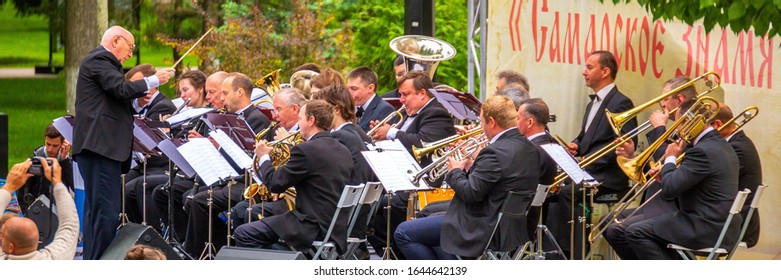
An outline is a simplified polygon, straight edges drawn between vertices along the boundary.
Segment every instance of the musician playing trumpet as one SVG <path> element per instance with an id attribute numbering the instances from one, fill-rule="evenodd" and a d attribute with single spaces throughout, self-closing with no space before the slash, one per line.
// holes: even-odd
<path id="1" fill-rule="evenodd" d="M 446 213 L 412 220 L 402 223 L 395 232 L 394 236 L 401 251 L 408 259 L 454 259 L 456 255 L 469 258 L 475 258 L 481 256 L 490 238 L 502 204 L 509 191 L 523 192 L 533 196 L 538 183 L 540 174 L 540 163 L 539 152 L 531 142 L 521 135 L 516 126 L 516 118 L 517 112 L 512 101 L 504 96 L 491 96 L 482 106 L 480 118 L 487 139 L 488 145 L 476 155 L 470 154 L 476 147 L 485 143 L 473 144 L 461 158 L 449 157 L 447 164 L 449 170 L 445 177 L 446 182 L 454 189 L 455 195 Z M 504 220 L 489 248 L 503 250 L 511 250 L 528 240 L 523 222 L 514 217 Z"/>
<path id="2" fill-rule="evenodd" d="M 422 142 L 429 142 L 439 140 L 456 133 L 450 114 L 434 97 L 428 90 L 434 86 L 428 74 L 420 71 L 410 71 L 401 78 L 399 85 L 400 100 L 405 108 L 405 115 L 400 128 L 393 128 L 390 124 L 373 121 L 371 126 L 375 131 L 369 136 L 376 140 L 391 140 L 398 139 L 405 148 L 412 154 L 412 146 L 422 147 Z M 407 211 L 408 194 L 403 192 L 393 196 L 391 216 L 391 233 L 395 230 L 396 226 L 406 219 Z M 374 237 L 369 240 L 374 248 L 385 248 L 385 234 L 387 230 L 385 220 L 386 211 L 378 211 L 375 220 L 380 222 L 374 223 Z M 421 166 L 425 166 L 431 163 L 431 157 L 428 156 L 419 161 Z M 387 205 L 386 198 L 384 197 L 381 205 Z M 435 181 L 433 185 L 438 186 Z"/>

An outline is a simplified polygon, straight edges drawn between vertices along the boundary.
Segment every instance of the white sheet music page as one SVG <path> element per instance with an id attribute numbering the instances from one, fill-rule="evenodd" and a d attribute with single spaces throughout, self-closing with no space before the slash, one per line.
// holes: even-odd
<path id="1" fill-rule="evenodd" d="M 398 167 L 407 167 L 407 164 L 411 164 L 415 168 L 414 172 L 421 169 L 417 162 L 401 143 L 397 138 L 393 140 L 385 140 L 376 142 L 373 144 L 367 144 L 367 148 L 370 150 L 375 150 L 380 149 L 384 151 L 390 150 L 395 151 L 404 151 L 404 153 L 392 153 L 393 161 L 399 164 Z"/>
<path id="2" fill-rule="evenodd" d="M 192 177 L 197 174 L 190 164 L 185 159 L 177 149 L 176 145 L 169 139 L 165 139 L 158 144 L 158 148 L 181 170 L 189 177 Z"/>
<path id="3" fill-rule="evenodd" d="M 585 180 L 594 180 L 594 178 L 589 174 L 582 169 L 575 160 L 561 145 L 552 143 L 553 144 L 545 144 L 540 146 L 548 153 L 551 157 L 569 176 L 575 183 L 580 183 Z"/>
<path id="4" fill-rule="evenodd" d="M 189 110 L 181 112 L 166 119 L 166 122 L 174 126 L 175 126 L 190 119 L 195 118 L 215 110 L 212 108 L 194 108 Z"/>
<path id="5" fill-rule="evenodd" d="M 408 172 L 413 172 L 411 165 L 403 166 L 399 168 L 400 164 L 393 159 L 395 157 L 391 154 L 398 153 L 405 152 L 407 151 L 399 151 L 385 150 L 381 152 L 377 151 L 365 151 L 361 152 L 374 171 L 377 176 L 384 186 L 387 191 L 393 191 L 414 190 L 419 188 L 411 183 Z M 403 159 L 404 159 L 404 156 L 395 156 Z"/>
<path id="6" fill-rule="evenodd" d="M 71 143 L 73 143 L 73 127 L 68 120 L 64 117 L 60 117 L 56 119 L 55 119 L 53 123 L 54 126 L 60 133 L 65 139 Z"/>
<path id="7" fill-rule="evenodd" d="M 198 174 L 205 183 L 210 186 L 222 179 L 234 178 L 239 176 L 225 159 L 221 155 L 208 139 L 204 138 L 192 138 L 189 142 L 182 145 L 178 149 L 182 155 Z"/>
<path id="8" fill-rule="evenodd" d="M 243 169 L 247 169 L 251 168 L 252 164 L 252 159 L 247 155 L 245 151 L 236 144 L 225 132 L 220 129 L 216 129 L 209 134 L 231 158 L 239 167 Z"/>

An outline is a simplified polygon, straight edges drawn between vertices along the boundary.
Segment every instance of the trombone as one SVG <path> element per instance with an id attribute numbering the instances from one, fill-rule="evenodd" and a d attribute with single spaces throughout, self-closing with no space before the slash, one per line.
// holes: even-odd
<path id="1" fill-rule="evenodd" d="M 648 176 L 650 172 L 642 172 L 644 166 L 649 163 L 653 154 L 660 146 L 674 135 L 687 142 L 692 143 L 699 133 L 710 123 L 715 119 L 719 110 L 719 105 L 718 101 L 711 97 L 704 97 L 697 100 L 688 111 L 675 121 L 669 129 L 637 157 L 630 159 L 620 156 L 617 159 L 622 170 L 633 180 L 638 183 L 617 202 L 616 207 L 601 220 L 598 224 L 594 226 L 589 236 L 589 241 L 593 243 L 612 223 L 620 224 L 630 218 L 640 209 L 660 193 L 661 189 L 654 194 L 621 221 L 617 218 L 620 213 L 627 209 L 631 202 L 638 198 L 654 182 Z M 664 159 L 659 159 L 659 161 L 651 165 L 653 167 L 661 164 Z M 676 164 L 679 164 L 683 158 L 683 153 L 677 159 Z"/>
<path id="2" fill-rule="evenodd" d="M 714 72 L 711 71 L 703 74 L 694 79 L 663 94 L 647 102 L 632 109 L 619 113 L 611 113 L 606 109 L 605 113 L 611 126 L 616 134 L 620 135 L 622 126 L 627 122 L 649 107 L 675 94 L 692 85 L 699 80 L 704 80 L 709 89 L 697 95 L 697 98 L 699 98 L 719 88 L 720 88 L 720 76 Z M 650 127 L 650 120 L 635 128 L 636 129 L 644 130 Z M 677 108 L 670 111 L 667 115 L 674 114 L 677 110 Z M 710 76 L 715 76 L 715 79 L 709 79 Z"/>
<path id="3" fill-rule="evenodd" d="M 423 148 L 419 148 L 415 146 L 412 147 L 412 151 L 413 155 L 417 161 L 429 154 L 433 153 L 436 155 L 442 155 L 442 152 L 437 153 L 437 151 L 440 151 L 451 144 L 451 143 L 466 139 L 471 138 L 478 135 L 483 134 L 483 130 L 481 126 L 477 126 L 461 135 L 454 135 L 437 141 L 429 142 L 423 142 L 422 144 Z"/>
<path id="4" fill-rule="evenodd" d="M 649 120 L 621 136 L 620 131 L 624 124 L 652 105 L 656 104 L 660 101 L 675 94 L 692 85 L 699 80 L 704 80 L 709 89 L 702 92 L 697 95 L 698 99 L 703 98 L 707 95 L 720 87 L 720 77 L 714 72 L 708 72 L 690 81 L 667 92 L 645 103 L 634 108 L 621 113 L 612 113 L 608 111 L 605 112 L 609 122 L 614 130 L 619 136 L 617 140 L 603 147 L 585 158 L 579 162 L 579 167 L 584 168 L 606 155 L 633 138 L 639 135 L 644 131 L 652 127 Z M 555 181 L 551 186 L 556 186 L 563 182 L 569 176 L 563 172 L 556 176 Z M 676 108 L 667 113 L 668 115 L 675 114 L 678 109 Z M 710 76 L 715 76 L 715 79 L 709 79 Z M 635 174 L 635 178 L 630 176 L 633 180 L 639 175 Z"/>
<path id="5" fill-rule="evenodd" d="M 391 127 L 400 127 L 402 123 L 403 117 L 402 111 L 404 111 L 406 107 L 405 105 L 402 105 L 399 109 L 391 113 L 378 123 L 366 133 L 370 137 L 375 133 L 377 128 L 385 124 L 390 122 L 393 118 L 398 116 L 399 120 L 397 123 L 391 125 Z"/>

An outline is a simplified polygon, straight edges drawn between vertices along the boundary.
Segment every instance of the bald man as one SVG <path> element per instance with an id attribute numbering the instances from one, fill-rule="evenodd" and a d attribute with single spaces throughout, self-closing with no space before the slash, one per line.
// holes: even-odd
<path id="1" fill-rule="evenodd" d="M 173 73 L 173 69 L 163 69 L 138 81 L 128 81 L 124 79 L 122 63 L 131 57 L 135 46 L 135 38 L 130 32 L 120 26 L 114 26 L 106 30 L 99 46 L 89 52 L 80 65 L 76 91 L 73 155 L 74 161 L 78 164 L 86 192 L 84 228 L 84 259 L 99 259 L 116 234 L 121 202 L 121 187 L 120 174 L 128 172 L 133 139 L 132 134 L 133 124 L 132 99 L 144 96 L 145 92 L 166 83 Z"/>
<path id="2" fill-rule="evenodd" d="M 0 259 L 9 260 L 62 260 L 73 259 L 78 241 L 79 225 L 75 204 L 61 178 L 62 171 L 56 159 L 49 158 L 53 166 L 50 167 L 46 161 L 40 157 L 44 175 L 54 186 L 54 197 L 57 204 L 60 221 L 53 241 L 43 249 L 38 250 L 39 233 L 36 224 L 28 218 L 14 217 L 7 220 L 2 226 L 2 253 L 0 253 Z M 9 173 L 7 182 L 0 192 L 0 208 L 5 208 L 9 202 L 12 193 L 20 188 L 33 175 L 27 173 L 28 169 L 33 163 L 29 160 L 14 165 Z"/>
<path id="3" fill-rule="evenodd" d="M 230 74 L 222 70 L 214 73 L 208 77 L 205 83 L 206 93 L 206 98 L 213 108 L 217 110 L 223 109 L 225 106 L 225 97 L 221 90 L 223 82 Z"/>

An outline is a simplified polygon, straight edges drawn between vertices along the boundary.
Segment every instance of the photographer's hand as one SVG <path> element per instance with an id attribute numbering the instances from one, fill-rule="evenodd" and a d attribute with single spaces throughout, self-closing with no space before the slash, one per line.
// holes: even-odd
<path id="1" fill-rule="evenodd" d="M 6 183 L 3 189 L 10 193 L 14 192 L 22 187 L 30 177 L 35 175 L 27 173 L 28 169 L 32 164 L 31 160 L 27 159 L 25 162 L 15 164 L 9 172 Z"/>
<path id="2" fill-rule="evenodd" d="M 57 185 L 58 183 L 62 183 L 61 176 L 61 168 L 58 161 L 54 158 L 46 158 L 46 160 L 41 160 L 41 164 L 43 168 L 44 174 L 47 180 L 49 180 L 53 185 Z M 51 168 L 48 163 L 49 161 L 52 162 Z M 53 168 L 53 173 L 52 171 Z"/>

